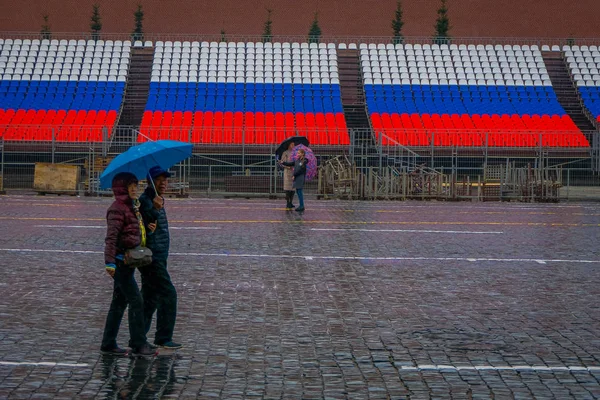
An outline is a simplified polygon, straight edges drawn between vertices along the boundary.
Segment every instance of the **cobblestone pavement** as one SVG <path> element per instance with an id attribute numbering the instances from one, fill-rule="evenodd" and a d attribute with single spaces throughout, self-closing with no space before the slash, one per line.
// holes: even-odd
<path id="1" fill-rule="evenodd" d="M 172 355 L 164 352 L 152 360 L 104 357 L 98 351 L 112 284 L 103 267 L 104 216 L 111 199 L 0 196 L 0 253 L 2 276 L 0 287 L 0 398 L 227 398 L 303 399 L 550 398 L 600 399 L 600 204 L 538 204 L 308 201 L 305 214 L 282 210 L 282 201 L 256 200 L 170 199 L 166 204 L 172 228 L 172 254 L 169 267 L 180 297 L 175 339 L 186 346 Z M 118 341 L 123 346 L 128 342 L 126 317 Z"/>

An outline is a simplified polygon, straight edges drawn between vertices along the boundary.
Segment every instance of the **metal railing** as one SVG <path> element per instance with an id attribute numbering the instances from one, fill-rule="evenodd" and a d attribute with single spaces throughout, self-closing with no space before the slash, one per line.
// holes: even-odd
<path id="1" fill-rule="evenodd" d="M 348 160 L 348 168 L 354 168 L 352 186 L 363 188 L 351 198 L 428 198 L 497 200 L 509 198 L 524 200 L 592 199 L 600 200 L 600 134 L 596 132 L 585 133 L 592 146 L 584 148 L 536 146 L 526 147 L 493 147 L 488 140 L 485 146 L 405 146 L 390 132 L 380 132 L 377 140 L 355 140 L 366 133 L 350 129 L 351 144 L 336 146 L 312 146 L 321 166 L 338 157 Z M 0 192 L 17 190 L 95 195 L 110 193 L 99 189 L 98 178 L 103 170 L 113 158 L 137 142 L 135 129 L 121 129 L 119 140 L 91 142 L 45 141 L 11 141 L 0 138 Z M 172 168 L 175 173 L 171 187 L 172 195 L 240 196 L 278 196 L 282 187 L 282 172 L 278 169 L 274 154 L 277 144 L 196 144 L 191 158 Z M 76 178 L 69 187 L 34 186 L 36 166 L 40 163 L 71 166 L 76 169 Z M 341 195 L 329 191 L 328 187 L 339 187 L 328 174 L 307 184 L 307 192 L 324 198 Z M 553 196 L 540 198 L 532 195 L 543 188 Z M 503 168 L 504 174 L 501 178 L 495 169 Z M 413 178 L 422 175 L 423 183 L 416 182 Z M 429 132 L 434 141 L 437 132 Z M 542 134 L 537 133 L 538 141 Z"/>

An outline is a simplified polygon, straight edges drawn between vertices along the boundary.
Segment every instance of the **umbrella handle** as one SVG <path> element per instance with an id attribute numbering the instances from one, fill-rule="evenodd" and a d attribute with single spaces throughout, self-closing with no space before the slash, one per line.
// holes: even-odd
<path id="1" fill-rule="evenodd" d="M 151 176 L 150 177 L 150 181 L 153 188 L 155 192 L 155 195 L 158 196 L 158 193 L 155 185 L 153 180 Z M 158 220 L 155 222 L 156 226 L 157 228 L 158 226 Z"/>
<path id="2" fill-rule="evenodd" d="M 158 194 L 158 193 L 153 180 L 151 176 L 150 177 L 150 181 L 153 188 L 156 194 L 157 196 Z"/>

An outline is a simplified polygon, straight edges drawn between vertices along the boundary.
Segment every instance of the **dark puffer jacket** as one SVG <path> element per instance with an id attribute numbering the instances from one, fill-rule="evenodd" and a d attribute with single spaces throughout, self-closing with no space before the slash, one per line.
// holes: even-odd
<path id="1" fill-rule="evenodd" d="M 152 234 L 148 229 L 147 244 L 146 242 L 147 247 L 151 249 L 153 253 L 153 258 L 159 260 L 165 260 L 168 258 L 170 243 L 170 236 L 167 215 L 164 207 L 158 211 L 153 204 L 153 200 L 156 196 L 156 192 L 152 187 L 148 187 L 140 197 L 140 210 L 146 226 L 150 223 L 157 223 L 156 229 Z"/>
<path id="2" fill-rule="evenodd" d="M 289 162 L 283 162 L 282 164 L 286 166 L 293 166 L 293 177 L 294 175 L 293 188 L 296 189 L 303 189 L 307 167 L 307 160 L 305 159 L 301 160 L 297 159 L 297 160 Z"/>
<path id="3" fill-rule="evenodd" d="M 105 240 L 105 264 L 114 264 L 116 256 L 120 254 L 124 254 L 125 250 L 137 247 L 141 244 L 141 235 L 139 222 L 135 214 L 133 207 L 133 200 L 129 197 L 127 187 L 132 181 L 131 175 L 119 179 L 119 174 L 113 182 L 112 190 L 115 196 L 115 200 L 109 208 L 106 215 L 107 221 L 107 232 Z"/>

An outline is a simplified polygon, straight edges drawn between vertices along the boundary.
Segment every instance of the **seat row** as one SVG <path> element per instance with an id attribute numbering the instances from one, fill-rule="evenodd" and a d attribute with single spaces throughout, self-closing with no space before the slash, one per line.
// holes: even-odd
<path id="1" fill-rule="evenodd" d="M 208 144 L 276 144 L 288 137 L 298 135 L 307 136 L 313 145 L 350 145 L 348 131 L 343 114 L 319 113 L 226 112 L 198 111 L 175 112 L 145 111 L 139 131 L 138 141 L 169 139 Z"/>
<path id="2" fill-rule="evenodd" d="M 589 143 L 573 122 L 569 116 L 527 115 L 510 115 L 426 114 L 390 114 L 384 113 L 371 115 L 374 132 L 379 142 L 384 145 L 429 146 L 480 146 L 488 145 L 495 147 L 533 147 L 541 145 L 547 147 L 588 147 Z"/>
<path id="3" fill-rule="evenodd" d="M 0 138 L 12 141 L 48 141 L 52 140 L 70 142 L 100 142 L 110 137 L 117 118 L 117 112 L 113 110 L 107 111 L 44 110 L 37 110 L 13 109 L 5 110 L 0 108 Z"/>

